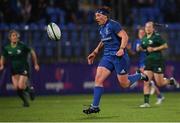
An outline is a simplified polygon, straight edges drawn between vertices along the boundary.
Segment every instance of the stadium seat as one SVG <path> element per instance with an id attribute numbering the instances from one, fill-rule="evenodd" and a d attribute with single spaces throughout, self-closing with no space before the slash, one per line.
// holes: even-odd
<path id="1" fill-rule="evenodd" d="M 19 30 L 20 29 L 18 24 L 12 23 L 10 24 L 9 25 L 10 29 L 14 29 Z"/>

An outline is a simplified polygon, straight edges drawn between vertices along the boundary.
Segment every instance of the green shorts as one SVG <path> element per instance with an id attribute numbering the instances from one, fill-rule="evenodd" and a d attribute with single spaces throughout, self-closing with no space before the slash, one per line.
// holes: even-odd
<path id="1" fill-rule="evenodd" d="M 145 66 L 144 70 L 148 70 L 153 72 L 156 73 L 160 73 L 160 74 L 165 72 L 165 62 L 162 60 L 158 60 L 160 61 L 145 61 Z"/>
<path id="2" fill-rule="evenodd" d="M 29 69 L 15 69 L 17 70 L 13 69 L 11 71 L 11 75 L 20 75 L 27 76 L 29 79 Z"/>

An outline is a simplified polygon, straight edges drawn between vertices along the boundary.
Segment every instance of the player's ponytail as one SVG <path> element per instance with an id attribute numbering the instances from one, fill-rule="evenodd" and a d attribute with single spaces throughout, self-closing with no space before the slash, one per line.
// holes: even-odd
<path id="1" fill-rule="evenodd" d="M 153 23 L 154 28 L 155 27 L 168 28 L 168 24 L 163 24 L 157 23 Z"/>

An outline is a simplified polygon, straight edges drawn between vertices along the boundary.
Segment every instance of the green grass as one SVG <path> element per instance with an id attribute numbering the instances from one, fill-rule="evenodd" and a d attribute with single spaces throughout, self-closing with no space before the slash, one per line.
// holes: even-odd
<path id="1" fill-rule="evenodd" d="M 71 95 L 65 96 L 43 96 L 37 97 L 35 101 L 31 102 L 31 106 L 29 108 L 25 108 L 21 107 L 21 101 L 16 97 L 0 97 L 0 121 L 68 121 L 84 122 L 95 121 L 99 122 L 104 121 L 133 121 L 138 121 L 136 122 L 142 121 L 147 122 L 147 121 L 151 122 L 156 121 L 164 121 L 168 122 L 173 121 L 180 121 L 180 93 L 166 93 L 165 96 L 166 98 L 162 105 L 158 106 L 154 104 L 157 98 L 154 96 L 151 97 L 151 108 L 142 109 L 138 107 L 143 101 L 143 94 L 107 94 L 103 95 L 101 102 L 101 112 L 97 114 L 88 115 L 82 114 L 83 104 L 90 104 L 92 99 L 92 95 L 79 95 L 69 96 Z"/>

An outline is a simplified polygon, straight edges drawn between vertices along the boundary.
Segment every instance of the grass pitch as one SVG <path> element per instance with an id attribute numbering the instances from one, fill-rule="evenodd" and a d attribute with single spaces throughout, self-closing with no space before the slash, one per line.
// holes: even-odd
<path id="1" fill-rule="evenodd" d="M 141 122 L 139 121 L 148 122 L 153 122 L 155 121 L 160 122 L 164 121 L 168 122 L 172 121 L 176 122 L 180 121 L 180 93 L 165 93 L 165 101 L 159 106 L 155 105 L 156 100 L 156 96 L 151 96 L 151 108 L 141 108 L 137 107 L 143 102 L 143 94 L 103 94 L 101 102 L 101 112 L 97 114 L 88 115 L 82 114 L 83 104 L 90 104 L 92 100 L 92 95 L 77 95 L 69 96 L 71 95 L 61 96 L 42 96 L 36 97 L 36 101 L 32 102 L 29 108 L 23 108 L 21 105 L 21 100 L 16 97 L 0 97 L 0 121 L 20 121 L 18 122 L 34 121 L 41 122 L 39 121 L 55 122 L 53 121 L 62 122 L 92 122 L 94 121 L 99 122 L 103 122 L 107 121 L 111 122 L 115 121 L 120 122 L 135 122 L 133 121 Z"/>

